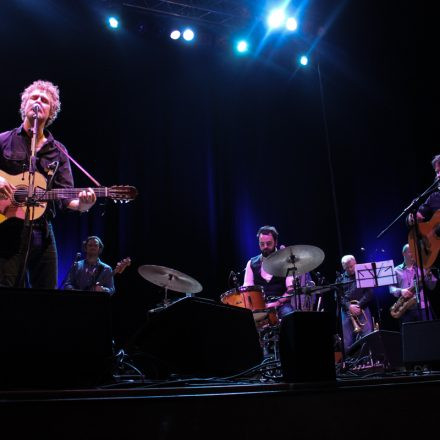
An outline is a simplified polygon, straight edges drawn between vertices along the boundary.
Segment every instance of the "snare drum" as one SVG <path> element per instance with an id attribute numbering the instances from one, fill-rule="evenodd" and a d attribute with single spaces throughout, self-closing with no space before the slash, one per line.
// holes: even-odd
<path id="1" fill-rule="evenodd" d="M 266 306 L 265 301 L 263 288 L 260 286 L 243 286 L 230 290 L 226 292 L 221 295 L 220 299 L 222 303 L 235 306 L 249 309 L 253 311 L 261 309 L 265 309 Z"/>
<path id="2" fill-rule="evenodd" d="M 280 322 L 278 315 L 277 309 L 275 307 L 271 307 L 263 310 L 258 310 L 253 312 L 256 325 L 258 329 L 263 329 L 269 327 L 277 326 Z"/>

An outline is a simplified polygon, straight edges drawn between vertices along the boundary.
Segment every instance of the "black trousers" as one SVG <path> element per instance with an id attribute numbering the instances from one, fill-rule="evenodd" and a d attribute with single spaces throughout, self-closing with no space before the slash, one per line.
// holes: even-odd
<path id="1" fill-rule="evenodd" d="M 24 287 L 50 289 L 57 289 L 58 267 L 58 260 L 56 244 L 52 226 L 50 222 L 38 222 L 31 226 L 25 226 L 24 223 L 8 228 L 8 235 L 3 242 L 5 246 L 0 257 L 0 285 L 11 287 Z M 26 259 L 29 237 L 30 231 L 30 243 L 29 252 Z"/>

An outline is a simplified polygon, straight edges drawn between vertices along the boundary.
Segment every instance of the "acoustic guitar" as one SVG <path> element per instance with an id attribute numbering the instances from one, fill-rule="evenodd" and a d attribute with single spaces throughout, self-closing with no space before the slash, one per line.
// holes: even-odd
<path id="1" fill-rule="evenodd" d="M 25 219 L 27 208 L 27 203 L 29 183 L 29 173 L 25 172 L 14 176 L 6 173 L 0 170 L 0 176 L 16 187 L 14 192 L 12 198 L 0 199 L 0 224 L 11 218 Z M 88 189 L 86 188 L 60 188 L 49 190 L 46 189 L 46 179 L 41 173 L 35 172 L 35 199 L 29 208 L 30 220 L 35 220 L 42 216 L 46 209 L 48 200 L 53 200 L 72 199 L 77 198 L 80 192 Z M 123 186 L 101 187 L 93 188 L 97 197 L 109 198 L 117 202 L 128 202 L 134 199 L 137 195 L 137 189 L 132 186 L 121 185 Z"/>
<path id="2" fill-rule="evenodd" d="M 421 257 L 423 265 L 423 268 L 428 269 L 433 265 L 438 255 L 440 248 L 440 210 L 437 210 L 429 221 L 418 223 L 417 225 L 419 232 L 420 256 L 418 250 L 415 226 L 412 226 L 408 235 L 408 243 L 412 254 L 416 260 L 418 267 L 421 267 L 420 258 Z"/>

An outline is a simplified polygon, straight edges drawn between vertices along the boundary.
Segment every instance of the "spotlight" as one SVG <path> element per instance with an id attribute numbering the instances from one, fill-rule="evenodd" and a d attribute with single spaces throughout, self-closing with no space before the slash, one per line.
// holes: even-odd
<path id="1" fill-rule="evenodd" d="M 274 28 L 279 28 L 284 23 L 285 19 L 285 13 L 283 9 L 274 9 L 269 15 L 267 21 L 269 28 L 276 29 Z"/>
<path id="2" fill-rule="evenodd" d="M 193 31 L 192 30 L 188 28 L 183 33 L 183 38 L 187 41 L 191 41 L 193 40 L 195 35 Z"/>
<path id="3" fill-rule="evenodd" d="M 297 22 L 296 18 L 292 17 L 290 17 L 286 20 L 286 24 L 285 25 L 287 30 L 292 31 L 293 31 L 297 30 L 298 26 L 298 22 Z"/>
<path id="4" fill-rule="evenodd" d="M 248 42 L 244 40 L 240 40 L 236 45 L 236 51 L 241 54 L 245 53 L 248 51 L 249 47 Z"/>
<path id="5" fill-rule="evenodd" d="M 308 65 L 308 61 L 309 61 L 307 56 L 306 55 L 302 55 L 299 59 L 299 63 L 303 66 L 307 66 Z"/>
<path id="6" fill-rule="evenodd" d="M 174 40 L 176 40 L 180 38 L 181 34 L 182 33 L 178 30 L 173 30 L 170 34 L 170 38 Z"/>
<path id="7" fill-rule="evenodd" d="M 119 26 L 119 22 L 118 18 L 114 16 L 110 16 L 107 21 L 110 28 L 115 29 L 117 29 Z"/>

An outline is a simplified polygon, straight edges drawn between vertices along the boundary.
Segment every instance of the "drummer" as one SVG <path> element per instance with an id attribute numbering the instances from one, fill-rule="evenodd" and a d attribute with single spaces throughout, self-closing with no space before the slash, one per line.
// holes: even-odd
<path id="1" fill-rule="evenodd" d="M 266 225 L 259 228 L 257 234 L 258 242 L 261 254 L 250 259 L 247 263 L 245 271 L 243 286 L 249 286 L 258 285 L 263 287 L 267 308 L 276 308 L 280 319 L 281 318 L 294 310 L 303 309 L 311 310 L 312 305 L 308 303 L 310 296 L 304 294 L 297 296 L 293 295 L 294 281 L 292 275 L 285 277 L 274 276 L 266 272 L 263 267 L 263 260 L 278 250 L 278 230 L 273 226 Z M 296 284 L 304 287 L 313 284 L 309 273 L 296 276 Z"/>

